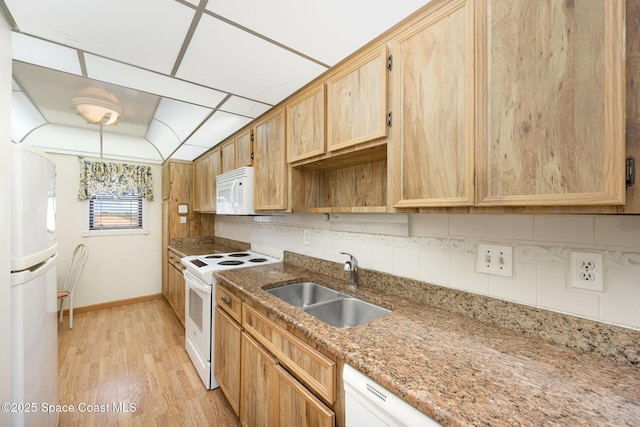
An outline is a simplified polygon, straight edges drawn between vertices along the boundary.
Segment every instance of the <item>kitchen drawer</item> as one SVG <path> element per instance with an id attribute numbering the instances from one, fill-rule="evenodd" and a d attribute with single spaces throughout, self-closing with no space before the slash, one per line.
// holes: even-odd
<path id="1" fill-rule="evenodd" d="M 228 314 L 239 323 L 241 322 L 241 308 L 242 304 L 240 299 L 233 295 L 226 289 L 218 284 L 216 287 L 216 302 L 217 306 L 224 310 Z"/>
<path id="2" fill-rule="evenodd" d="M 266 348 L 275 355 L 279 362 L 300 380 L 330 404 L 335 403 L 335 363 L 284 329 L 275 324 L 265 316 L 247 305 L 243 303 L 242 316 L 242 327 Z"/>
<path id="3" fill-rule="evenodd" d="M 181 262 L 181 257 L 177 254 L 169 250 L 168 253 L 168 258 L 169 264 L 173 265 L 175 268 L 181 271 L 183 270 L 183 266 Z"/>

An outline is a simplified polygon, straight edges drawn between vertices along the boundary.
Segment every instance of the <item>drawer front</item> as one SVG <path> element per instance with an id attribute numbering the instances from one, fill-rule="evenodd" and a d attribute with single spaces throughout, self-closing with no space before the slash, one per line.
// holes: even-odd
<path id="1" fill-rule="evenodd" d="M 183 266 L 181 262 L 181 257 L 175 253 L 170 250 L 168 252 L 168 257 L 169 263 L 175 267 L 177 269 L 181 271 L 183 270 Z"/>
<path id="2" fill-rule="evenodd" d="M 271 321 L 265 316 L 244 303 L 242 311 L 242 325 L 244 329 L 276 356 L 279 361 L 309 387 L 330 404 L 335 403 L 335 363 Z"/>
<path id="3" fill-rule="evenodd" d="M 224 310 L 228 314 L 239 323 L 241 322 L 241 300 L 237 297 L 230 293 L 229 291 L 219 284 L 217 284 L 216 289 L 216 302 L 217 306 Z"/>

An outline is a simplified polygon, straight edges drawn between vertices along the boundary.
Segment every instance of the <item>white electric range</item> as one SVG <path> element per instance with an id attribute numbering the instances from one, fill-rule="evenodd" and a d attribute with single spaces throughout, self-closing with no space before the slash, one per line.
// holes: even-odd
<path id="1" fill-rule="evenodd" d="M 240 252 L 225 253 L 183 257 L 181 261 L 184 267 L 185 289 L 185 348 L 207 389 L 214 389 L 219 386 L 213 375 L 214 357 L 214 313 L 216 304 L 215 295 L 216 278 L 214 272 L 230 269 L 251 267 L 265 264 L 281 262 L 279 258 L 251 251 L 238 251 Z"/>

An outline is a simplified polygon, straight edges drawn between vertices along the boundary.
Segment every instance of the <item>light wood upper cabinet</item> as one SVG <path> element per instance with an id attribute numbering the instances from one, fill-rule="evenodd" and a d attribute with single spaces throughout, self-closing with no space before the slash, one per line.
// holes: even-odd
<path id="1" fill-rule="evenodd" d="M 217 175 L 222 174 L 222 161 L 220 148 L 219 148 L 212 151 L 209 156 L 209 178 L 208 176 L 209 184 L 209 211 L 215 212 L 217 203 L 216 180 Z"/>
<path id="2" fill-rule="evenodd" d="M 208 211 L 210 208 L 210 195 L 209 173 L 210 169 L 209 162 L 209 156 L 206 156 L 195 161 L 193 168 L 193 183 L 194 187 L 193 196 L 194 199 L 193 206 L 194 211 L 201 212 Z"/>
<path id="3" fill-rule="evenodd" d="M 216 176 L 221 173 L 221 160 L 220 149 L 219 147 L 194 162 L 194 211 L 201 212 L 214 212 L 216 208 Z"/>
<path id="4" fill-rule="evenodd" d="M 350 63 L 345 65 L 337 72 L 327 78 L 327 151 L 333 151 L 361 143 L 386 137 L 388 130 L 386 118 L 388 113 L 388 90 L 387 47 L 386 45 L 359 56 Z"/>
<path id="5" fill-rule="evenodd" d="M 472 205 L 474 201 L 474 90 L 474 18 L 473 0 L 455 0 L 446 4 L 394 38 L 392 46 L 393 64 L 394 123 L 393 132 L 395 207 L 448 206 L 459 206 Z"/>
<path id="6" fill-rule="evenodd" d="M 302 92 L 287 104 L 286 111 L 287 133 L 286 137 L 287 141 L 287 160 L 289 163 L 325 153 L 325 85 L 322 83 Z"/>
<path id="7" fill-rule="evenodd" d="M 221 144 L 221 173 L 223 173 L 236 169 L 236 147 L 235 140 L 231 139 Z"/>
<path id="8" fill-rule="evenodd" d="M 477 30 L 477 71 L 479 88 L 477 116 L 477 205 L 568 205 L 621 204 L 625 203 L 625 90 L 624 33 L 625 5 L 623 0 L 540 1 L 520 0 L 488 0 L 476 2 Z"/>
<path id="9" fill-rule="evenodd" d="M 279 108 L 259 120 L 254 127 L 254 146 L 255 190 L 255 210 L 282 210 L 287 208 L 287 174 L 285 152 L 285 117 L 284 108 Z"/>
<path id="10" fill-rule="evenodd" d="M 247 166 L 252 166 L 253 162 L 253 152 L 252 145 L 251 129 L 247 129 L 235 137 L 235 145 L 236 168 Z"/>

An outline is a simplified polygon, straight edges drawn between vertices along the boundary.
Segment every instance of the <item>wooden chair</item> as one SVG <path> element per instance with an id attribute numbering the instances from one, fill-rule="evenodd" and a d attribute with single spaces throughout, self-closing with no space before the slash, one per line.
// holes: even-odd
<path id="1" fill-rule="evenodd" d="M 72 329 L 73 325 L 73 294 L 88 257 L 88 252 L 84 244 L 79 244 L 74 251 L 71 262 L 65 276 L 63 287 L 57 290 L 57 295 L 59 306 L 59 323 L 62 323 L 63 313 L 62 306 L 65 298 L 69 297 L 69 329 Z"/>

